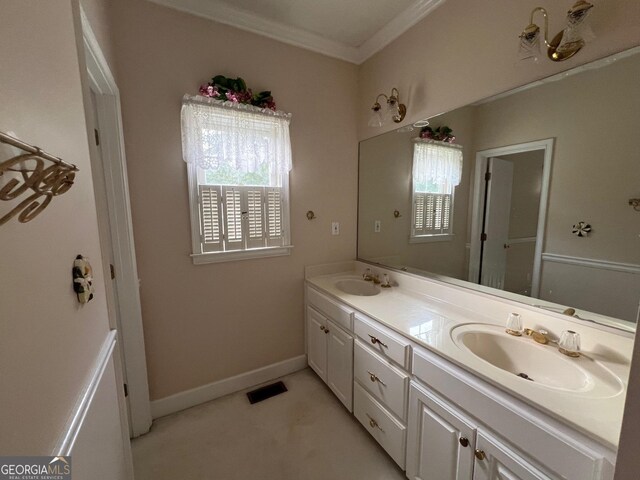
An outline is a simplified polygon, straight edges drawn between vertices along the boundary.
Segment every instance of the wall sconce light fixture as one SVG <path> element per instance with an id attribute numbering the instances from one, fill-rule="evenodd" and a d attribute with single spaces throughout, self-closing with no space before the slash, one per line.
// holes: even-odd
<path id="1" fill-rule="evenodd" d="M 586 43 L 595 37 L 587 21 L 593 5 L 583 0 L 579 0 L 568 10 L 565 28 L 561 31 L 549 42 L 548 37 L 548 13 L 543 7 L 537 7 L 531 12 L 530 23 L 520 35 L 519 52 L 519 59 L 537 62 L 540 55 L 541 29 L 534 21 L 535 13 L 541 12 L 544 18 L 544 35 L 542 39 L 547 48 L 547 56 L 553 61 L 557 62 L 567 60 L 576 54 Z"/>
<path id="2" fill-rule="evenodd" d="M 368 125 L 372 127 L 380 127 L 387 123 L 391 120 L 396 123 L 400 123 L 405 118 L 406 112 L 406 106 L 399 101 L 399 93 L 396 88 L 392 88 L 390 97 L 382 93 L 378 95 L 375 102 L 371 108 L 372 112 Z M 379 102 L 380 97 L 384 97 L 386 103 L 383 107 Z"/>

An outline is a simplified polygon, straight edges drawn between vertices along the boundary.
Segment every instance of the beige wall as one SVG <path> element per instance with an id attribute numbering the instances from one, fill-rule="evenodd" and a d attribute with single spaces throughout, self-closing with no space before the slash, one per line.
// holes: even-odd
<path id="1" fill-rule="evenodd" d="M 65 0 L 46 2 L 35 0 L 3 0 L 0 18 L 0 131 L 13 131 L 22 139 L 77 165 L 80 170 L 70 191 L 54 199 L 44 212 L 27 224 L 21 224 L 15 218 L 1 227 L 0 284 L 0 416 L 0 454 L 5 455 L 47 455 L 51 453 L 90 374 L 95 359 L 109 328 L 100 260 L 100 253 L 80 71 L 85 69 L 78 54 L 79 24 L 74 25 L 73 12 L 79 18 L 76 2 Z M 80 306 L 72 289 L 71 268 L 78 252 L 88 256 L 93 262 L 96 292 L 95 299 L 86 305 Z M 0 212 L 5 213 L 10 206 L 1 201 Z"/>
<path id="2" fill-rule="evenodd" d="M 408 112 L 404 123 L 446 112 L 478 100 L 548 76 L 637 45 L 640 41 L 640 2 L 633 0 L 604 0 L 596 3 L 592 25 L 598 38 L 572 59 L 557 63 L 542 59 L 539 64 L 516 65 L 517 37 L 528 22 L 531 10 L 542 3 L 538 0 L 494 0 L 490 3 L 471 0 L 449 0 L 384 49 L 361 65 L 358 74 L 360 91 L 358 112 L 361 140 L 382 132 L 367 125 L 370 108 L 377 94 L 381 92 L 388 93 L 393 86 L 399 88 L 402 102 L 407 104 Z M 544 6 L 550 14 L 550 30 L 554 33 L 560 30 L 571 1 L 545 1 Z M 395 125 L 382 128 L 392 130 Z"/>
<path id="3" fill-rule="evenodd" d="M 355 109 L 357 80 L 355 66 L 141 0 L 117 0 L 112 6 L 119 88 L 121 95 L 133 220 L 141 288 L 144 327 L 151 397 L 157 399 L 303 354 L 303 267 L 307 265 L 355 258 L 356 237 L 357 138 Z M 191 246 L 186 168 L 181 155 L 180 124 L 181 95 L 197 92 L 199 85 L 218 73 L 230 76 L 242 76 L 254 90 L 271 89 L 279 108 L 292 113 L 291 134 L 294 166 L 291 175 L 291 215 L 293 252 L 292 256 L 194 266 L 189 256 Z M 330 235 L 331 221 L 341 222 L 340 236 Z M 304 215 L 312 209 L 318 218 L 309 222 Z"/>

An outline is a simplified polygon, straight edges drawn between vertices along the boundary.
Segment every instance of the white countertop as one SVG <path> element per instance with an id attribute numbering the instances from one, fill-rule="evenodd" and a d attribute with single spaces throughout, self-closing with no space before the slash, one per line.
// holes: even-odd
<path id="1" fill-rule="evenodd" d="M 580 323 L 573 319 L 565 319 L 521 308 L 525 326 L 533 329 L 546 328 L 556 339 L 560 331 L 571 328 L 581 334 L 583 356 L 577 359 L 562 358 L 578 365 L 588 373 L 594 366 L 601 371 L 609 371 L 620 380 L 610 394 L 596 395 L 550 387 L 526 380 L 496 367 L 456 344 L 452 337 L 452 329 L 461 325 L 474 323 L 504 327 L 505 311 L 518 311 L 513 305 L 487 295 L 444 286 L 429 280 L 420 280 L 378 268 L 381 273 L 390 273 L 394 288 L 381 290 L 379 294 L 372 296 L 358 296 L 345 293 L 335 287 L 336 280 L 347 278 L 362 278 L 357 271 L 350 271 L 321 275 L 307 275 L 307 282 L 314 287 L 363 313 L 406 337 L 410 340 L 450 361 L 564 423 L 569 425 L 610 448 L 617 450 L 626 394 L 626 389 L 634 338 Z M 521 337 L 516 340 L 526 342 L 542 349 L 556 349 L 549 345 L 538 345 L 530 338 Z"/>

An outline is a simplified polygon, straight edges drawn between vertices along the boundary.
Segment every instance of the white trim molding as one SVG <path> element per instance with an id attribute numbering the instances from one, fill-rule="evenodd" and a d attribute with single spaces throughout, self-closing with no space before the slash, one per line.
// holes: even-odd
<path id="1" fill-rule="evenodd" d="M 551 171 L 555 138 L 541 140 L 483 150 L 476 153 L 475 174 L 473 188 L 473 198 L 469 269 L 468 280 L 473 283 L 477 283 L 480 261 L 481 243 L 485 182 L 485 174 L 488 162 L 490 158 L 531 151 L 541 150 L 544 154 L 544 161 L 537 227 L 537 234 L 535 238 L 535 248 L 532 281 L 531 297 L 538 297 L 540 288 L 542 256 L 542 252 L 545 235 L 546 218 L 549 194 Z"/>
<path id="2" fill-rule="evenodd" d="M 131 436 L 136 437 L 149 431 L 151 420 L 139 285 L 131 213 L 119 91 L 109 67 L 89 22 L 81 6 L 81 23 L 87 70 L 91 90 L 96 94 L 98 122 L 101 126 L 101 145 L 105 183 L 110 230 L 110 242 L 113 253 L 113 261 L 117 277 L 114 285 L 117 298 L 118 327 L 120 338 L 120 348 L 124 354 L 124 372 L 129 394 L 127 399 Z"/>
<path id="3" fill-rule="evenodd" d="M 101 382 L 102 378 L 113 352 L 116 342 L 117 330 L 110 330 L 97 357 L 88 382 L 83 389 L 73 409 L 70 417 L 61 436 L 52 453 L 52 456 L 67 456 L 71 455 L 74 444 L 80 432 L 97 390 Z"/>
<path id="4" fill-rule="evenodd" d="M 585 258 L 566 255 L 547 253 L 543 253 L 542 258 L 544 261 L 557 263 L 574 265 L 591 268 L 620 272 L 629 274 L 640 275 L 640 265 L 638 264 L 615 262 L 606 260 Z"/>
<path id="5" fill-rule="evenodd" d="M 266 19 L 252 12 L 231 6 L 226 2 L 218 0 L 147 0 L 154 3 L 211 20 L 260 35 L 298 47 L 356 64 L 360 64 L 381 50 L 447 0 L 417 0 L 409 7 L 394 17 L 376 33 L 361 45 L 356 47 L 295 27 L 277 21 Z"/>
<path id="6" fill-rule="evenodd" d="M 290 251 L 294 248 L 291 244 L 287 246 L 277 247 L 269 247 L 243 250 L 233 251 L 213 252 L 198 254 L 192 254 L 190 255 L 194 264 L 197 265 L 213 263 L 219 263 L 233 261 L 282 256 L 290 255 Z"/>
<path id="7" fill-rule="evenodd" d="M 221 397 L 236 392 L 267 382 L 304 369 L 307 365 L 307 355 L 301 355 L 238 375 L 159 399 L 151 402 L 151 411 L 154 419 L 168 415 Z"/>

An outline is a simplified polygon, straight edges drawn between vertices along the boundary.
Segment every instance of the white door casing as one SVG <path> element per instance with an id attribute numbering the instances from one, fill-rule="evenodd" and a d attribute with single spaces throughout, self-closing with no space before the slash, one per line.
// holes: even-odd
<path id="1" fill-rule="evenodd" d="M 477 152 L 472 195 L 473 201 L 471 223 L 469 274 L 468 281 L 478 283 L 481 244 L 482 222 L 483 218 L 482 211 L 484 203 L 484 178 L 489 158 L 537 150 L 544 150 L 544 161 L 540 199 L 532 280 L 531 296 L 537 298 L 539 295 L 542 258 L 546 221 L 554 144 L 554 138 L 541 140 L 490 149 Z"/>
<path id="2" fill-rule="evenodd" d="M 96 198 L 98 208 L 108 212 L 109 238 L 100 240 L 102 244 L 110 243 L 116 278 L 114 290 L 117 329 L 122 335 L 121 349 L 124 362 L 123 374 L 127 381 L 131 437 L 136 437 L 149 431 L 151 424 L 151 416 L 139 289 L 139 282 L 135 254 L 121 116 L 119 91 L 86 16 L 81 8 L 81 19 L 86 63 L 90 89 L 94 92 L 98 123 L 100 127 L 100 149 L 101 159 L 93 155 L 92 165 L 102 161 L 106 199 Z M 114 323 L 113 315 L 110 321 Z"/>

